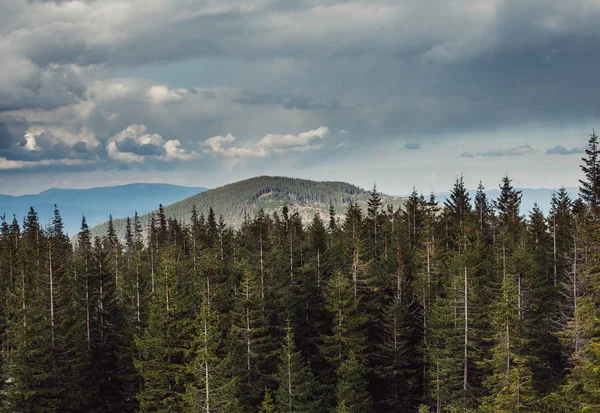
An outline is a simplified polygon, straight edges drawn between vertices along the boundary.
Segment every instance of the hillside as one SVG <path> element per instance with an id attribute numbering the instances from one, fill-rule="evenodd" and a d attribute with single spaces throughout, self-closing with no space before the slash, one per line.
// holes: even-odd
<path id="1" fill-rule="evenodd" d="M 324 219 L 328 216 L 329 203 L 333 204 L 337 214 L 342 215 L 348 203 L 355 200 L 364 208 L 369 195 L 367 191 L 356 186 L 343 182 L 314 181 L 294 178 L 261 176 L 233 183 L 197 194 L 168 206 L 164 201 L 166 216 L 186 222 L 189 218 L 191 209 L 195 205 L 199 212 L 207 215 L 211 206 L 214 210 L 217 216 L 222 215 L 227 223 L 235 227 L 239 226 L 243 222 L 244 216 L 254 217 L 261 208 L 267 213 L 272 213 L 287 204 L 292 211 L 297 211 L 306 223 L 318 212 Z M 391 204 L 398 208 L 402 203 L 402 198 L 382 196 L 384 205 Z M 125 230 L 125 219 L 114 220 L 118 235 L 122 238 Z M 92 228 L 93 236 L 105 234 L 107 223 Z M 141 216 L 141 223 L 145 227 L 148 221 L 149 213 Z"/>
<path id="2" fill-rule="evenodd" d="M 65 225 L 66 232 L 72 235 L 79 231 L 82 215 L 85 216 L 90 226 L 98 225 L 105 221 L 110 213 L 115 217 L 125 217 L 131 214 L 136 210 L 140 213 L 150 212 L 159 203 L 170 204 L 206 190 L 206 188 L 190 187 L 166 184 L 144 183 L 136 183 L 127 185 L 104 187 L 98 187 L 87 189 L 61 189 L 53 188 L 40 193 L 18 196 L 0 195 L 0 215 L 5 214 L 9 221 L 14 213 L 19 221 L 26 215 L 31 206 L 38 212 L 40 221 L 43 225 L 48 224 L 53 215 L 54 203 L 58 206 Z"/>

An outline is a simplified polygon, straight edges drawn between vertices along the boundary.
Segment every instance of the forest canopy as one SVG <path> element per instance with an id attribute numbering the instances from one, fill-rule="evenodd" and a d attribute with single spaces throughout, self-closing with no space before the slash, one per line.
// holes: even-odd
<path id="1" fill-rule="evenodd" d="M 600 412 L 600 162 L 597 136 L 592 133 L 582 162 L 579 199 L 572 199 L 563 187 L 554 194 L 548 215 L 537 208 L 521 212 L 521 195 L 507 175 L 500 180 L 500 197 L 489 200 L 481 183 L 473 200 L 459 176 L 448 198 L 442 201 L 413 192 L 401 207 L 388 205 L 376 188 L 365 194 L 366 209 L 347 198 L 342 219 L 332 205 L 325 220 L 317 213 L 308 220 L 290 209 L 288 200 L 272 214 L 259 210 L 240 216 L 236 226 L 224 219 L 225 197 L 216 205 L 186 203 L 186 221 L 170 218 L 163 208 L 143 219 L 136 215 L 124 221 L 124 237 L 120 237 L 111 218 L 100 235 L 93 236 L 84 219 L 74 243 L 65 234 L 58 207 L 50 226 L 43 228 L 33 207 L 23 222 L 2 218 L 0 229 L 0 411 L 8 412 L 505 412 Z M 329 203 L 317 187 L 306 187 L 306 197 Z M 361 190 L 343 187 L 339 193 Z"/>

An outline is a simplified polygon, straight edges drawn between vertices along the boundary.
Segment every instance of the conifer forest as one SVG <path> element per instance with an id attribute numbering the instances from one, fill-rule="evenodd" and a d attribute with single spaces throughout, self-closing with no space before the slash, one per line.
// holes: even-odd
<path id="1" fill-rule="evenodd" d="M 600 149 L 593 133 L 580 166 L 579 199 L 572 199 L 563 188 L 555 192 L 548 215 L 537 207 L 530 211 L 520 210 L 521 195 L 507 175 L 500 180 L 501 195 L 489 200 L 481 183 L 473 200 L 460 176 L 445 201 L 413 192 L 400 209 L 385 205 L 375 187 L 370 193 L 366 210 L 350 201 L 343 218 L 314 216 L 308 223 L 287 206 L 272 214 L 258 213 L 234 228 L 222 219 L 216 209 L 205 215 L 192 207 L 189 223 L 171 219 L 162 208 L 143 226 L 137 214 L 127 220 L 125 238 L 119 237 L 110 218 L 105 235 L 93 238 L 84 217 L 78 235 L 66 236 L 58 207 L 50 226 L 42 225 L 33 207 L 25 218 L 4 217 L 0 230 L 0 411 L 8 413 L 93 412 L 260 412 L 264 413 L 475 412 L 600 412 Z"/>

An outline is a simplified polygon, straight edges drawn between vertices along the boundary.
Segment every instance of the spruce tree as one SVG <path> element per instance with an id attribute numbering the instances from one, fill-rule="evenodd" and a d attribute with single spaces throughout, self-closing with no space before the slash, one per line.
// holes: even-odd
<path id="1" fill-rule="evenodd" d="M 263 400 L 260 405 L 258 411 L 260 413 L 277 413 L 277 412 L 273 398 L 271 392 L 268 388 L 265 388 L 265 392 Z"/>
<path id="2" fill-rule="evenodd" d="M 231 324 L 228 336 L 229 351 L 232 355 L 233 373 L 239 379 L 240 387 L 240 403 L 247 409 L 258 404 L 264 388 L 268 383 L 267 379 L 272 365 L 269 361 L 271 354 L 271 346 L 269 330 L 260 294 L 260 286 L 253 271 L 242 267 L 242 278 L 235 292 L 233 307 L 229 316 Z"/>
<path id="3" fill-rule="evenodd" d="M 135 361 L 135 365 L 142 379 L 142 387 L 137 396 L 142 411 L 184 411 L 184 397 L 186 386 L 191 380 L 189 371 L 186 366 L 191 324 L 189 303 L 186 299 L 186 291 L 177 287 L 180 283 L 179 253 L 173 246 L 163 250 L 156 282 L 156 289 L 151 298 L 148 326 L 135 340 L 139 355 Z"/>
<path id="4" fill-rule="evenodd" d="M 7 333 L 8 351 L 7 375 L 10 380 L 4 395 L 6 411 L 43 412 L 58 412 L 60 408 L 61 390 L 58 380 L 53 348 L 52 329 L 48 314 L 48 287 L 45 270 L 47 241 L 40 227 L 37 213 L 31 207 L 23 225 L 23 233 L 18 253 L 17 272 L 13 285 L 8 294 L 9 308 L 8 312 L 9 328 Z"/>
<path id="5" fill-rule="evenodd" d="M 276 404 L 278 412 L 289 412 L 306 413 L 319 411 L 319 394 L 316 382 L 309 367 L 306 365 L 300 352 L 296 351 L 293 332 L 290 320 L 288 318 L 283 344 L 279 352 L 278 369 L 275 379 L 277 385 L 276 400 Z"/>
<path id="6" fill-rule="evenodd" d="M 519 213 L 521 196 L 519 191 L 514 190 L 509 177 L 504 176 L 500 198 L 494 203 L 499 210 L 500 238 L 497 249 L 497 265 L 500 278 L 500 288 L 490 309 L 491 325 L 493 334 L 491 338 L 493 344 L 489 357 L 479 365 L 489 370 L 483 384 L 489 390 L 489 395 L 483 398 L 481 406 L 482 411 L 500 411 L 505 410 L 522 411 L 531 408 L 534 398 L 531 366 L 533 361 L 527 349 L 529 342 L 525 329 L 530 311 L 526 298 L 531 287 L 533 262 L 525 246 L 525 237 L 523 223 Z"/>
<path id="7" fill-rule="evenodd" d="M 336 373 L 338 378 L 336 389 L 336 397 L 337 403 L 336 412 L 361 413 L 369 413 L 374 411 L 373 404 L 369 393 L 368 384 L 365 378 L 365 368 L 358 360 L 353 352 L 350 352 L 347 359 L 339 366 Z"/>
<path id="8" fill-rule="evenodd" d="M 353 286 L 348 278 L 339 269 L 334 276 L 328 283 L 325 288 L 326 307 L 333 318 L 332 330 L 329 335 L 323 336 L 320 351 L 333 368 L 337 369 L 344 360 L 348 358 L 350 353 L 353 353 L 362 360 L 368 358 L 365 349 L 367 336 L 365 328 L 367 319 L 360 309 L 360 300 L 355 299 Z"/>
<path id="9" fill-rule="evenodd" d="M 582 158 L 583 164 L 580 166 L 585 178 L 579 180 L 579 195 L 584 202 L 589 205 L 593 213 L 597 213 L 596 209 L 600 204 L 600 155 L 598 145 L 598 138 L 594 130 L 588 141 L 588 147 L 585 151 L 586 157 Z"/>
<path id="10" fill-rule="evenodd" d="M 242 412 L 237 398 L 238 387 L 237 378 L 232 377 L 231 361 L 230 355 L 224 352 L 222 335 L 218 327 L 217 313 L 211 309 L 209 301 L 205 293 L 204 295 L 200 311 L 195 321 L 194 330 L 194 335 L 191 347 L 191 359 L 187 364 L 192 380 L 187 384 L 185 398 L 187 408 L 183 411 L 196 412 L 200 411 L 209 412 L 226 412 L 231 413 Z"/>
<path id="11" fill-rule="evenodd" d="M 395 271 L 389 275 L 385 288 L 385 301 L 378 318 L 381 325 L 380 331 L 375 339 L 375 349 L 372 362 L 375 378 L 372 386 L 374 395 L 378 396 L 380 406 L 384 411 L 395 412 L 411 411 L 418 404 L 422 391 L 421 340 L 418 302 L 415 300 L 412 282 L 412 278 L 404 269 L 402 250 L 399 244 L 396 248 L 395 260 L 396 264 Z"/>

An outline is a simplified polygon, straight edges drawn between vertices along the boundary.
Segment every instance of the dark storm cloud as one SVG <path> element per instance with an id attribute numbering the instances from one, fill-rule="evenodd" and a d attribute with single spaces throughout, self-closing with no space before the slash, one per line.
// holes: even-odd
<path id="1" fill-rule="evenodd" d="M 164 152 L 163 148 L 158 145 L 150 144 L 143 144 L 139 142 L 132 138 L 126 138 L 116 144 L 121 152 L 127 152 L 143 156 L 147 155 L 154 156 L 161 156 Z"/>
<path id="2" fill-rule="evenodd" d="M 78 142 L 72 146 L 48 132 L 41 133 L 31 137 L 34 143 L 33 145 L 29 145 L 26 139 L 22 136 L 16 137 L 8 128 L 6 122 L 0 122 L 0 158 L 10 161 L 37 162 L 64 160 L 88 160 L 96 158 L 97 150 L 89 150 L 84 142 Z M 52 165 L 52 167 L 59 167 L 59 165 Z M 51 165 L 42 165 L 47 168 Z"/>
<path id="3" fill-rule="evenodd" d="M 22 137 L 16 138 L 11 132 L 5 122 L 0 122 L 0 157 L 13 160 L 21 157 L 17 155 L 25 152 L 24 147 L 27 141 Z"/>
<path id="4" fill-rule="evenodd" d="M 14 139 L 14 138 L 8 129 L 7 124 L 3 122 L 1 123 L 0 124 L 0 150 L 3 150 L 8 149 L 12 146 Z"/>
<path id="5" fill-rule="evenodd" d="M 77 153 L 86 153 L 87 151 L 87 144 L 84 142 L 80 141 L 73 145 L 73 150 Z"/>
<path id="6" fill-rule="evenodd" d="M 404 148 L 410 150 L 417 150 L 421 149 L 421 147 L 419 143 L 410 142 L 406 142 L 408 143 L 405 143 Z"/>
<path id="7" fill-rule="evenodd" d="M 405 135 L 425 140 L 463 132 L 519 127 L 533 123 L 546 125 L 571 124 L 596 118 L 600 97 L 588 91 L 600 70 L 600 27 L 594 23 L 600 16 L 600 7 L 578 1 L 566 3 L 561 0 L 450 1 L 432 0 L 426 2 L 370 1 L 255 1 L 240 7 L 239 1 L 203 2 L 174 1 L 167 4 L 149 0 L 142 11 L 127 1 L 84 2 L 68 11 L 46 1 L 16 2 L 12 7 L 0 6 L 0 53 L 5 67 L 0 75 L 0 112 L 34 109 L 52 110 L 87 101 L 93 105 L 80 122 L 102 143 L 95 154 L 106 159 L 105 143 L 112 135 L 134 123 L 144 124 L 163 136 L 174 136 L 193 147 L 210 136 L 227 134 L 261 136 L 272 131 L 301 131 L 325 124 L 333 130 L 352 130 L 347 146 L 352 148 Z M 218 87 L 202 89 L 204 78 L 177 71 L 171 75 L 174 84 L 196 81 L 184 91 L 149 102 L 147 90 L 134 84 L 136 68 L 157 64 L 163 67 L 194 59 L 211 75 L 210 82 Z M 23 152 L 25 130 L 18 131 L 7 122 L 13 138 L 0 135 L 0 146 L 11 145 L 10 159 L 54 159 L 61 156 L 88 158 L 95 151 L 82 141 L 58 142 L 52 134 L 38 136 L 38 151 Z M 128 139 L 118 142 L 118 150 L 140 156 L 157 156 L 164 149 Z M 531 145 L 517 147 L 461 156 L 516 156 L 532 151 Z M 117 70 L 126 70 L 130 74 L 104 90 L 93 89 Z M 171 108 L 160 106 L 160 102 L 175 102 Z M 570 152 L 556 147 L 546 153 Z M 232 85 L 239 93 L 223 91 Z M 324 150 L 312 159 L 329 154 Z M 37 121 L 61 123 L 58 119 Z M 148 77 L 154 79 L 152 69 L 148 69 Z"/>

